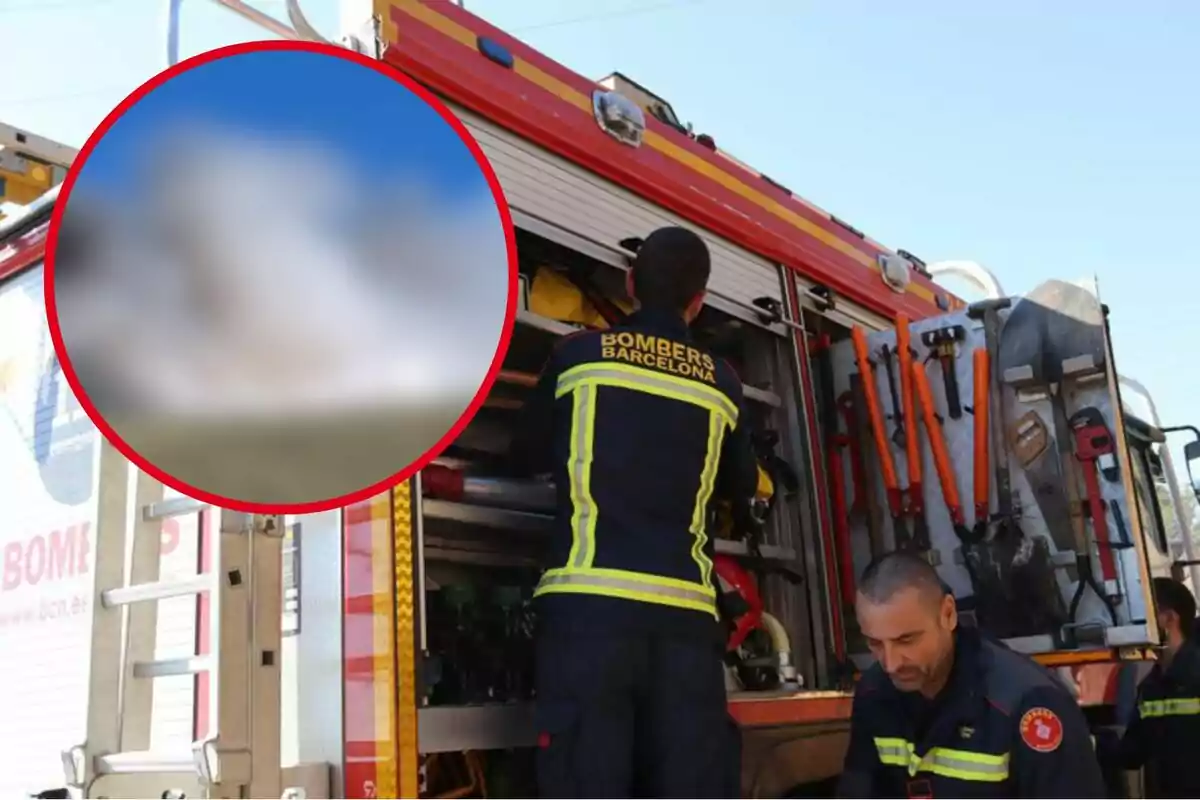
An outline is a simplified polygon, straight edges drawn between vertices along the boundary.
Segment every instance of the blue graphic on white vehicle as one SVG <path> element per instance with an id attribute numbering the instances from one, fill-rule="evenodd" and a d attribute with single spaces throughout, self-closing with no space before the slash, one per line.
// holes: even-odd
<path id="1" fill-rule="evenodd" d="M 42 269 L 38 267 L 27 271 L 0 286 L 0 410 L 15 426 L 22 440 L 26 442 L 28 455 L 36 462 L 41 482 L 47 494 L 57 502 L 73 506 L 86 502 L 92 495 L 97 431 L 69 388 L 54 350 L 45 316 Z"/>

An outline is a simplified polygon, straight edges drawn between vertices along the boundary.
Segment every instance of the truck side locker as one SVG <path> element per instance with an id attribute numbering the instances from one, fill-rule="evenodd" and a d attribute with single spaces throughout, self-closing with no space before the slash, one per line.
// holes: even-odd
<path id="1" fill-rule="evenodd" d="M 913 321 L 912 345 L 921 349 L 916 370 L 957 370 L 956 384 L 973 396 L 960 398 L 964 416 L 955 420 L 953 398 L 931 379 L 930 409 L 947 438 L 943 458 L 947 499 L 968 490 L 973 466 L 978 498 L 987 499 L 988 460 L 996 478 L 995 505 L 979 500 L 970 519 L 958 519 L 957 504 L 927 493 L 924 510 L 942 555 L 939 571 L 978 623 L 1019 650 L 1048 663 L 1069 663 L 1083 657 L 1135 658 L 1158 641 L 1150 595 L 1150 570 L 1117 374 L 1106 316 L 1095 286 L 1049 280 L 1025 296 L 979 304 L 998 304 L 992 324 L 973 307 Z M 989 366 L 992 404 L 973 397 L 986 387 L 968 381 L 973 359 L 964 355 L 986 347 L 992 339 L 999 356 Z M 862 357 L 844 341 L 833 345 L 839 390 L 847 390 L 854 375 L 863 373 Z M 949 360 L 921 334 L 962 328 L 960 354 Z M 888 326 L 859 336 L 859 351 L 871 352 L 895 345 L 896 333 Z M 878 374 L 865 376 L 882 394 L 885 383 Z M 1012 471 L 1011 494 L 1004 490 L 1001 472 Z M 988 412 L 990 420 L 973 420 L 977 407 Z M 856 539 L 861 542 L 867 532 L 857 523 Z M 906 454 L 894 450 L 893 457 L 907 460 Z"/>
<path id="2" fill-rule="evenodd" d="M 85 796 L 159 796 L 168 791 L 213 797 L 279 797 L 281 792 L 279 663 L 282 605 L 282 518 L 219 510 L 185 497 L 166 498 L 163 484 L 133 468 L 106 439 L 99 450 L 93 598 L 86 738 L 63 753 L 67 784 Z M 208 729 L 189 751 L 157 752 L 150 749 L 154 679 L 185 675 L 208 676 Z M 166 599 L 204 594 L 210 598 L 208 641 L 198 643 L 198 656 L 155 660 L 157 602 Z M 159 580 L 162 521 L 191 514 L 201 514 L 201 527 L 215 523 L 209 559 L 214 568 L 182 579 Z"/>

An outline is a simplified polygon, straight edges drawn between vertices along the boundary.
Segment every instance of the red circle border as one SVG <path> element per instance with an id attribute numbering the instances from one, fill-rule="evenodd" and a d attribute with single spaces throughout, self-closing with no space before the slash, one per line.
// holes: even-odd
<path id="1" fill-rule="evenodd" d="M 44 263 L 44 291 L 49 332 L 64 376 L 81 407 L 104 437 L 134 465 L 157 480 L 191 498 L 223 508 L 246 513 L 275 514 L 302 514 L 326 511 L 366 501 L 411 478 L 434 459 L 461 434 L 482 407 L 497 378 L 510 345 L 515 322 L 518 287 L 518 262 L 515 230 L 506 197 L 495 172 L 480 145 L 465 126 L 436 95 L 403 72 L 348 49 L 323 43 L 291 41 L 255 41 L 224 46 L 190 57 L 150 78 L 118 104 L 91 133 L 66 174 L 50 221 Z M 367 67 L 401 84 L 429 105 L 455 131 L 471 153 L 484 176 L 495 201 L 504 232 L 508 265 L 508 286 L 505 317 L 494 357 L 480 387 L 456 423 L 426 452 L 397 473 L 363 489 L 337 497 L 308 503 L 270 504 L 247 502 L 217 496 L 179 481 L 138 455 L 99 414 L 82 388 L 64 347 L 54 294 L 54 264 L 58 234 L 71 191 L 79 173 L 96 146 L 118 120 L 139 101 L 172 78 L 197 67 L 227 57 L 267 51 L 308 52 L 336 57 Z"/>

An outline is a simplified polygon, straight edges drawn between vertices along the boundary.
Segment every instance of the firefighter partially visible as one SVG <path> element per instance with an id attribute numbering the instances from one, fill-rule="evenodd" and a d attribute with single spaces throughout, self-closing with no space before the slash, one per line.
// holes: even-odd
<path id="1" fill-rule="evenodd" d="M 1200 645 L 1192 636 L 1197 612 L 1196 600 L 1184 584 L 1168 578 L 1155 578 L 1153 584 L 1158 624 L 1165 643 L 1159 659 L 1139 686 L 1136 708 L 1121 740 L 1101 739 L 1102 756 L 1115 758 L 1128 770 L 1144 769 L 1144 798 L 1200 798 Z"/>
<path id="2" fill-rule="evenodd" d="M 582 332 L 559 340 L 528 403 L 512 455 L 526 473 L 554 475 L 559 500 L 548 566 L 534 594 L 538 619 L 535 684 L 539 790 L 544 797 L 739 797 L 739 742 L 728 715 L 722 656 L 724 647 L 713 577 L 714 548 L 705 526 L 710 499 L 730 499 L 742 526 L 754 525 L 750 510 L 758 479 L 739 378 L 729 365 L 692 341 L 688 328 L 703 307 L 711 260 L 704 240 L 684 228 L 670 227 L 654 231 L 641 243 L 626 286 L 638 309 L 622 323 L 606 330 Z"/>
<path id="3" fill-rule="evenodd" d="M 955 601 L 932 566 L 918 555 L 899 551 L 882 556 L 867 567 L 860 582 L 856 605 L 859 626 L 877 662 L 865 671 L 854 693 L 851 738 L 837 794 L 842 797 L 1104 798 L 1107 794 L 1084 715 L 1066 687 L 1037 663 L 970 628 L 959 627 Z"/>

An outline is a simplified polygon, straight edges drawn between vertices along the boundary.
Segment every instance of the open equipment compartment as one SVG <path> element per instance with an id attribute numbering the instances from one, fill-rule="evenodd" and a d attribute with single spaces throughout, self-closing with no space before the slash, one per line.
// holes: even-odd
<path id="1" fill-rule="evenodd" d="M 424 586 L 421 640 L 425 650 L 418 671 L 419 742 L 422 754 L 460 754 L 466 751 L 510 751 L 507 763 L 526 765 L 536 738 L 531 718 L 533 613 L 531 600 L 553 511 L 553 490 L 548 484 L 502 477 L 516 414 L 556 339 L 582 326 L 606 327 L 593 309 L 610 304 L 629 311 L 623 284 L 629 256 L 617 243 L 602 245 L 516 211 L 521 288 L 517 319 L 502 373 L 484 407 L 458 439 L 420 475 L 419 587 Z M 816 536 L 806 513 L 814 493 L 804 459 L 803 407 L 798 401 L 798 361 L 789 325 L 716 291 L 691 328 L 695 341 L 731 362 L 745 383 L 745 418 L 756 433 L 759 455 L 772 488 L 760 497 L 770 507 L 761 536 L 754 546 L 725 526 L 717 503 L 711 507 L 709 530 L 715 553 L 727 556 L 754 575 L 771 622 L 761 624 L 729 658 L 730 701 L 777 695 L 827 683 L 812 621 L 824 616 L 821 582 L 812 578 L 821 561 L 811 558 Z M 713 285 L 720 286 L 721 260 L 715 256 Z M 716 256 L 720 241 L 702 232 Z M 780 288 L 780 270 L 764 261 Z"/>

